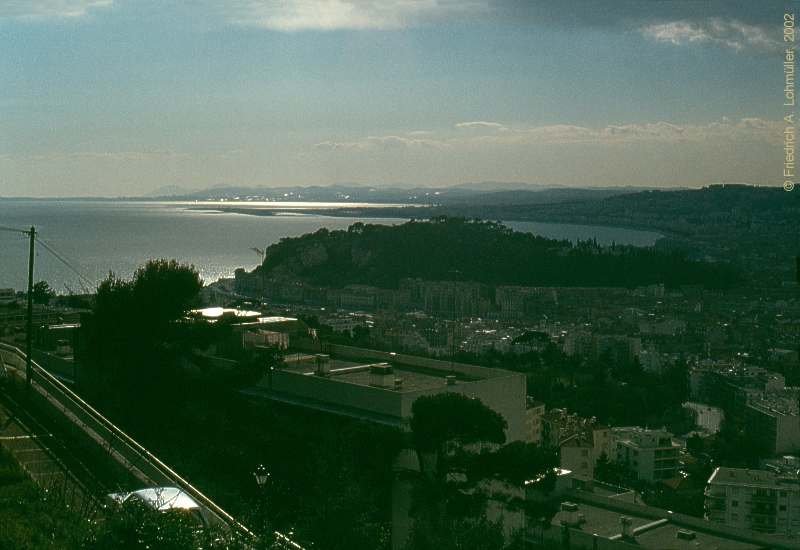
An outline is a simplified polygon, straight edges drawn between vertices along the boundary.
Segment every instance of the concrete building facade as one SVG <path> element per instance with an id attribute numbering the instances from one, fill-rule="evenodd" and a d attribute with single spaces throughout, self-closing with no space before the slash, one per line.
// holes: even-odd
<path id="1" fill-rule="evenodd" d="M 677 477 L 679 466 L 679 458 L 680 446 L 672 441 L 672 434 L 664 430 L 652 430 L 639 427 L 612 428 L 612 448 L 611 459 L 626 466 L 636 475 L 637 479 L 650 482 L 656 482 Z"/>
<path id="2" fill-rule="evenodd" d="M 528 432 L 528 441 L 535 444 L 540 444 L 542 441 L 543 421 L 543 417 L 545 413 L 545 405 L 543 402 L 537 401 L 529 397 L 527 398 L 526 419 L 526 424 Z"/>
<path id="3" fill-rule="evenodd" d="M 790 537 L 800 537 L 800 479 L 796 471 L 794 473 L 734 468 L 718 467 L 709 478 L 705 494 L 705 517 L 710 521 L 733 527 L 761 532 L 779 534 Z"/>
<path id="4" fill-rule="evenodd" d="M 800 451 L 800 417 L 796 395 L 779 396 L 775 395 L 767 395 L 759 399 L 752 399 L 747 405 L 745 411 L 746 432 L 754 438 L 754 442 L 762 449 L 770 454 L 787 453 Z"/>
<path id="5" fill-rule="evenodd" d="M 343 346 L 331 346 L 327 349 L 335 358 L 319 354 L 302 356 L 273 371 L 260 382 L 257 389 L 266 397 L 273 399 L 408 429 L 413 404 L 419 397 L 448 392 L 460 393 L 478 399 L 504 417 L 508 426 L 506 432 L 507 441 L 530 441 L 531 434 L 527 419 L 526 379 L 524 375 L 508 371 L 405 355 Z"/>

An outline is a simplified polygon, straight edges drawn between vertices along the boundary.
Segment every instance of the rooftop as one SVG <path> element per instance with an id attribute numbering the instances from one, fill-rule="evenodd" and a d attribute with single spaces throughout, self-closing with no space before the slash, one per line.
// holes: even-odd
<path id="1" fill-rule="evenodd" d="M 647 549 L 695 550 L 699 548 L 713 550 L 753 550 L 766 547 L 747 533 L 743 532 L 740 537 L 733 529 L 723 528 L 716 524 L 640 504 L 624 502 L 591 493 L 588 495 L 579 490 L 573 496 L 577 507 L 573 513 L 562 510 L 553 518 L 553 525 L 560 525 L 561 521 L 582 517 L 582 521 L 577 529 L 588 534 L 596 534 L 601 537 L 632 544 Z M 622 516 L 629 518 L 631 538 L 627 539 L 622 537 Z M 775 545 L 781 549 L 786 546 Z"/>
<path id="2" fill-rule="evenodd" d="M 774 395 L 767 394 L 759 398 L 752 400 L 747 404 L 758 410 L 785 416 L 797 416 L 800 412 L 796 396 Z"/>
<path id="3" fill-rule="evenodd" d="M 708 485 L 715 484 L 720 484 L 743 485 L 768 488 L 775 488 L 785 483 L 790 483 L 797 486 L 799 476 L 786 474 L 780 475 L 768 470 L 759 470 L 739 468 L 718 467 L 711 475 L 708 481 Z"/>
<path id="4" fill-rule="evenodd" d="M 477 379 L 456 371 L 444 371 L 406 365 L 399 362 L 393 362 L 391 372 L 395 380 L 402 380 L 400 387 L 395 390 L 390 387 L 393 391 L 406 392 L 438 388 L 447 384 L 448 376 L 453 376 L 456 383 L 473 381 Z M 369 368 L 377 364 L 376 362 L 368 363 L 337 359 L 329 359 L 329 366 L 330 370 L 327 378 L 340 382 L 357 385 L 370 386 L 373 379 Z M 301 356 L 293 361 L 290 355 L 289 361 L 281 370 L 288 372 L 300 373 L 313 377 L 318 369 L 314 356 Z"/>

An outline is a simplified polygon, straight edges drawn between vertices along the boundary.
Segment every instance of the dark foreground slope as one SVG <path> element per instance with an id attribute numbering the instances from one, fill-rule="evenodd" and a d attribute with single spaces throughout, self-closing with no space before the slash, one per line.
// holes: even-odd
<path id="1" fill-rule="evenodd" d="M 354 224 L 346 232 L 322 230 L 296 238 L 284 239 L 267 250 L 265 262 L 259 269 L 265 277 L 299 280 L 318 285 L 335 287 L 351 284 L 365 284 L 394 289 L 402 278 L 420 278 L 430 280 L 458 280 L 497 284 L 573 286 L 634 286 L 661 283 L 671 286 L 698 284 L 713 288 L 727 287 L 737 282 L 737 275 L 729 267 L 690 261 L 679 253 L 632 247 L 599 247 L 593 241 L 573 245 L 567 241 L 551 240 L 526 233 L 514 232 L 500 223 L 442 217 L 427 221 L 413 221 L 397 226 Z"/>

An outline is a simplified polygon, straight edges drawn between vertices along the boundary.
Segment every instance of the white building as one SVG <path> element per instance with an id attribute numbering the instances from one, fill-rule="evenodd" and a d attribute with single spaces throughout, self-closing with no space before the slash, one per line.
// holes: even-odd
<path id="1" fill-rule="evenodd" d="M 672 441 L 672 434 L 664 430 L 652 430 L 639 427 L 612 428 L 612 450 L 610 455 L 611 459 L 626 466 L 635 474 L 637 479 L 650 482 L 672 479 L 678 476 L 680 446 Z"/>
<path id="2" fill-rule="evenodd" d="M 771 454 L 786 453 L 800 451 L 800 413 L 798 406 L 797 394 L 788 390 L 784 395 L 776 394 L 765 394 L 761 399 L 753 399 L 748 402 L 745 411 L 746 426 L 748 433 L 754 437 L 756 443 L 764 450 Z"/>
<path id="3" fill-rule="evenodd" d="M 561 442 L 559 449 L 560 468 L 572 471 L 575 478 L 586 480 L 594 480 L 594 471 L 596 462 L 601 455 L 609 456 L 610 444 L 610 429 L 600 425 L 593 425 L 585 430 L 572 436 Z"/>
<path id="4" fill-rule="evenodd" d="M 718 467 L 709 478 L 705 495 L 706 518 L 710 521 L 724 524 L 728 526 L 762 532 L 779 534 L 789 537 L 800 537 L 800 479 L 797 473 L 778 473 L 773 471 Z"/>
<path id="5" fill-rule="evenodd" d="M 543 417 L 545 413 L 545 404 L 529 397 L 527 398 L 526 421 L 526 425 L 528 433 L 528 441 L 535 444 L 540 444 L 542 441 L 543 421 Z"/>
<path id="6" fill-rule="evenodd" d="M 701 403 L 691 402 L 687 402 L 683 404 L 683 408 L 687 409 L 692 415 L 695 423 L 697 427 L 711 434 L 719 433 L 721 424 L 725 417 L 724 412 L 721 408 Z"/>

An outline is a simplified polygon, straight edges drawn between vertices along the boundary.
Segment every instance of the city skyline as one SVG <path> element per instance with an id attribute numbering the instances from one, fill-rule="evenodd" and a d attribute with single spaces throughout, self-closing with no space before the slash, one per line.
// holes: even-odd
<path id="1" fill-rule="evenodd" d="M 196 190 L 221 184 L 250 186 L 325 185 L 343 182 L 440 186 L 473 181 L 510 181 L 544 185 L 697 187 L 717 182 L 780 185 L 783 148 L 783 2 L 592 2 L 574 1 L 556 8 L 539 2 L 327 1 L 260 2 L 240 0 L 183 4 L 114 0 L 8 2 L 0 8 L 0 43 L 6 53 L 0 63 L 2 130 L 0 134 L 0 196 L 134 196 L 171 184 Z"/>

